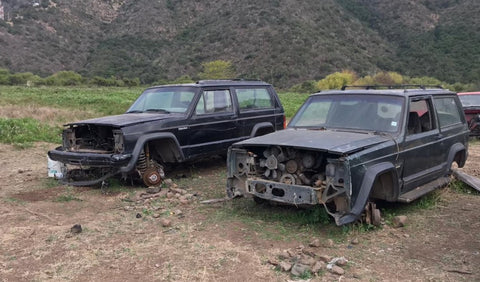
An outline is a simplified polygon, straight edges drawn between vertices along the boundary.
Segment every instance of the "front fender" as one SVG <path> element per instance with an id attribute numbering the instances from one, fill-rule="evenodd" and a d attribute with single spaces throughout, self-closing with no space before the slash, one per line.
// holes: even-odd
<path id="1" fill-rule="evenodd" d="M 360 189 L 352 208 L 348 213 L 336 218 L 336 225 L 342 225 L 351 223 L 357 220 L 363 212 L 367 203 L 369 197 L 374 184 L 378 176 L 386 172 L 390 171 L 394 173 L 394 179 L 398 179 L 397 174 L 395 167 L 392 163 L 387 162 L 383 162 L 372 166 L 367 169 L 364 176 Z M 394 193 L 394 197 L 398 197 L 398 189 L 395 189 Z"/>
<path id="2" fill-rule="evenodd" d="M 251 138 L 256 137 L 258 132 L 263 129 L 267 129 L 271 131 L 270 132 L 275 132 L 273 124 L 269 122 L 260 122 L 262 123 L 255 124 L 250 135 Z"/>
<path id="3" fill-rule="evenodd" d="M 143 135 L 138 138 L 135 146 L 132 153 L 132 157 L 129 162 L 126 166 L 120 168 L 120 172 L 129 172 L 133 169 L 137 162 L 140 154 L 144 147 L 145 143 L 153 140 L 168 139 L 172 140 L 176 146 L 176 149 L 179 155 L 179 158 L 184 159 L 184 155 L 180 147 L 180 145 L 176 137 L 173 133 L 167 132 L 161 133 L 155 133 Z"/>

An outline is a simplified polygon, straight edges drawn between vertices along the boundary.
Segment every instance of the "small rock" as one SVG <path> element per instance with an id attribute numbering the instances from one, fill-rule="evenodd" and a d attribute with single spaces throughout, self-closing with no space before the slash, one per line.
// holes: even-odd
<path id="1" fill-rule="evenodd" d="M 333 247 L 335 244 L 333 240 L 332 239 L 328 239 L 326 243 L 326 247 Z"/>
<path id="2" fill-rule="evenodd" d="M 159 218 L 161 215 L 159 213 L 155 213 L 151 216 L 154 218 Z"/>
<path id="3" fill-rule="evenodd" d="M 326 264 L 325 263 L 321 261 L 317 261 L 312 267 L 312 271 L 313 273 L 317 273 L 321 270 L 325 268 Z"/>
<path id="4" fill-rule="evenodd" d="M 267 262 L 272 265 L 276 266 L 279 265 L 279 261 L 275 259 L 269 259 Z"/>
<path id="5" fill-rule="evenodd" d="M 352 238 L 351 244 L 355 245 L 359 244 L 359 242 L 358 238 L 354 238 L 353 240 Z"/>
<path id="6" fill-rule="evenodd" d="M 172 221 L 168 219 L 164 218 L 163 218 L 160 220 L 160 224 L 164 227 L 170 227 L 172 225 Z"/>
<path id="7" fill-rule="evenodd" d="M 169 179 L 166 179 L 162 182 L 166 184 L 165 185 L 169 186 L 170 187 L 173 183 L 172 179 L 168 178 Z"/>
<path id="8" fill-rule="evenodd" d="M 182 216 L 183 214 L 184 213 L 180 210 L 178 209 L 174 211 L 173 210 L 173 214 L 177 215 L 178 216 Z"/>
<path id="9" fill-rule="evenodd" d="M 82 228 L 80 224 L 75 224 L 75 225 L 71 227 L 70 232 L 71 230 L 71 233 L 77 234 L 82 232 Z"/>
<path id="10" fill-rule="evenodd" d="M 303 254 L 303 256 L 302 254 L 299 262 L 300 264 L 312 266 L 314 263 L 315 265 L 316 260 L 314 258 Z"/>
<path id="11" fill-rule="evenodd" d="M 288 272 L 289 271 L 292 269 L 292 265 L 290 263 L 283 261 L 282 261 L 278 264 L 282 271 Z"/>
<path id="12" fill-rule="evenodd" d="M 150 194 L 155 194 L 159 192 L 160 192 L 161 188 L 162 187 L 149 186 L 151 187 L 146 188 L 146 192 Z"/>
<path id="13" fill-rule="evenodd" d="M 180 204 L 185 205 L 187 205 L 191 202 L 189 200 L 185 199 L 181 199 L 179 200 Z"/>
<path id="14" fill-rule="evenodd" d="M 137 213 L 136 216 L 136 218 L 141 218 L 143 216 L 139 213 Z"/>
<path id="15" fill-rule="evenodd" d="M 348 261 L 345 258 L 341 257 L 342 258 L 338 258 L 335 263 L 335 264 L 339 266 L 343 266 L 347 265 Z"/>
<path id="16" fill-rule="evenodd" d="M 394 229 L 395 228 L 397 228 L 405 226 L 407 220 L 407 216 L 395 216 L 392 221 Z"/>
<path id="17" fill-rule="evenodd" d="M 304 265 L 299 263 L 295 263 L 292 268 L 291 270 L 291 274 L 295 276 L 299 276 L 303 275 L 306 271 L 311 271 L 311 269 L 308 265 Z"/>
<path id="18" fill-rule="evenodd" d="M 319 260 L 325 263 L 329 263 L 332 259 L 332 257 L 327 255 L 319 255 L 317 256 Z"/>
<path id="19" fill-rule="evenodd" d="M 336 265 L 333 265 L 329 271 L 334 274 L 341 275 L 345 274 L 345 271 L 340 267 Z"/>
<path id="20" fill-rule="evenodd" d="M 20 169 L 18 169 L 18 173 L 20 174 L 26 172 L 24 170 Z"/>
<path id="21" fill-rule="evenodd" d="M 125 206 L 123 207 L 124 211 L 132 211 L 134 208 L 131 206 Z"/>
<path id="22" fill-rule="evenodd" d="M 310 241 L 309 246 L 314 247 L 320 247 L 321 245 L 321 241 L 317 238 L 315 239 L 311 242 Z"/>
<path id="23" fill-rule="evenodd" d="M 292 258 L 296 256 L 296 253 L 295 252 L 291 250 L 288 250 L 286 251 L 289 257 Z"/>
<path id="24" fill-rule="evenodd" d="M 173 192 L 167 192 L 166 197 L 169 199 L 173 198 L 175 195 Z"/>

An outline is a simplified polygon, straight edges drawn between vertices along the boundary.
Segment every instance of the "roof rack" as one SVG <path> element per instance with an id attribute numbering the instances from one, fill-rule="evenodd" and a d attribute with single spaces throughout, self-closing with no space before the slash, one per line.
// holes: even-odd
<path id="1" fill-rule="evenodd" d="M 196 84 L 211 83 L 221 83 L 235 81 L 244 81 L 248 82 L 250 81 L 257 82 L 261 82 L 261 80 L 259 79 L 255 79 L 239 78 L 235 78 L 233 79 L 212 79 L 202 80 L 196 81 Z"/>
<path id="2" fill-rule="evenodd" d="M 445 89 L 440 85 L 431 85 L 411 84 L 402 84 L 398 85 L 346 85 L 342 86 L 341 90 L 346 90 L 346 88 L 363 88 L 367 90 L 372 89 L 402 89 L 407 90 L 405 89 L 419 88 L 424 90 L 427 88 L 434 88 Z"/>

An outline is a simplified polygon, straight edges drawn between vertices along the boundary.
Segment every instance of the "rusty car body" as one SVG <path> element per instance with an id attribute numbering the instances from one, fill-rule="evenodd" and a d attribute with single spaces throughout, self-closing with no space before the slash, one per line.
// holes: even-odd
<path id="1" fill-rule="evenodd" d="M 252 197 L 257 201 L 267 201 L 299 206 L 324 205 L 327 211 L 335 220 L 337 225 L 355 222 L 367 210 L 369 221 L 377 225 L 380 215 L 374 204 L 378 200 L 393 202 L 410 202 L 431 191 L 448 183 L 452 163 L 456 162 L 460 168 L 465 164 L 468 152 L 468 127 L 458 98 L 455 93 L 440 88 L 404 87 L 397 89 L 385 89 L 369 86 L 364 89 L 336 90 L 316 93 L 310 96 L 289 123 L 287 129 L 233 144 L 229 151 L 227 162 L 228 170 L 226 190 L 229 197 L 245 196 Z"/>
<path id="2" fill-rule="evenodd" d="M 205 80 L 196 83 L 158 86 L 146 89 L 124 114 L 68 123 L 63 132 L 63 145 L 47 153 L 51 159 L 66 164 L 68 168 L 66 180 L 73 185 L 90 185 L 99 183 L 114 175 L 120 174 L 125 178 L 130 175 L 138 175 L 147 186 L 159 185 L 164 177 L 165 169 L 170 165 L 216 154 L 226 155 L 228 147 L 235 142 L 283 129 L 285 124 L 285 118 L 283 108 L 273 86 L 262 81 L 244 80 Z"/>
<path id="3" fill-rule="evenodd" d="M 458 93 L 458 95 L 462 104 L 466 119 L 469 126 L 470 132 L 470 136 L 480 137 L 480 92 L 461 92 L 463 93 Z"/>

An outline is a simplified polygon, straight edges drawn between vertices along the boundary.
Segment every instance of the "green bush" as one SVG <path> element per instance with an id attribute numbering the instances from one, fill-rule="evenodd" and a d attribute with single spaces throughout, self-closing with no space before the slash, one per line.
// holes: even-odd
<path id="1" fill-rule="evenodd" d="M 200 72 L 198 75 L 200 79 L 228 79 L 235 78 L 236 76 L 234 69 L 231 62 L 229 61 L 219 60 L 214 61 L 205 63 L 202 64 L 203 70 L 203 72 Z"/>
<path id="2" fill-rule="evenodd" d="M 317 87 L 317 82 L 313 80 L 309 80 L 302 82 L 303 83 L 296 84 L 290 88 L 291 93 L 292 92 L 299 93 L 313 93 L 319 90 Z"/>
<path id="3" fill-rule="evenodd" d="M 83 84 L 84 80 L 82 76 L 79 74 L 75 72 L 71 71 L 60 71 L 48 77 L 44 80 L 45 85 L 66 86 L 72 86 L 79 85 Z"/>
<path id="4" fill-rule="evenodd" d="M 35 85 L 41 81 L 40 77 L 29 72 L 25 72 L 27 73 L 17 73 L 9 75 L 7 84 L 12 85 L 24 85 L 31 86 Z"/>

